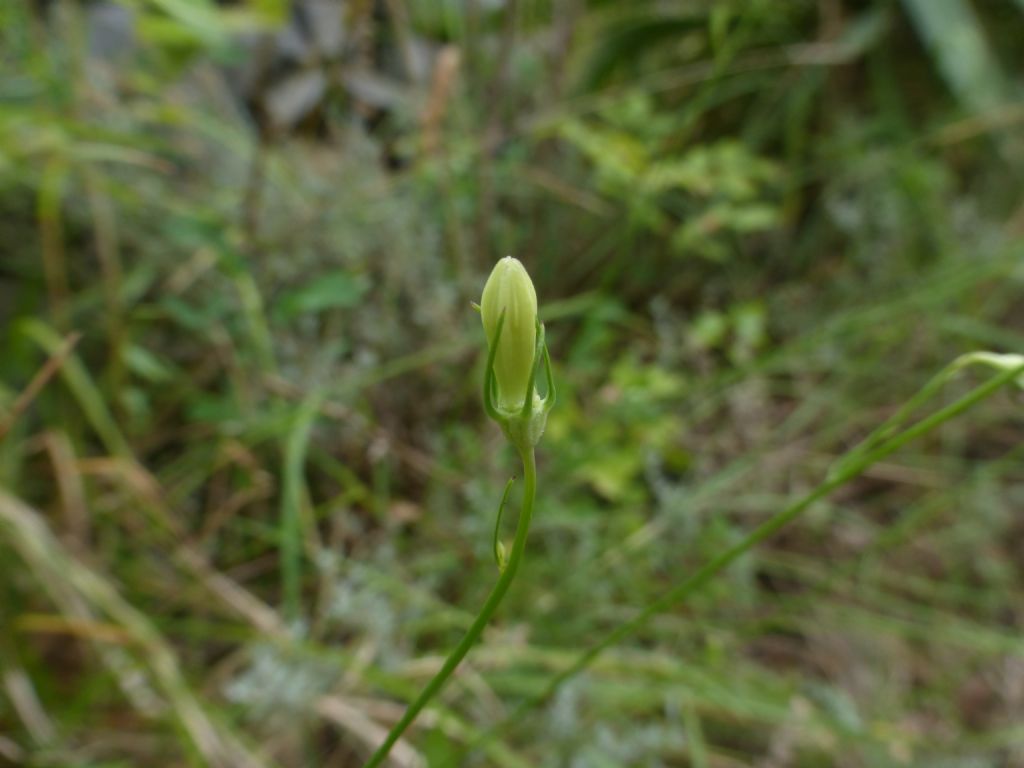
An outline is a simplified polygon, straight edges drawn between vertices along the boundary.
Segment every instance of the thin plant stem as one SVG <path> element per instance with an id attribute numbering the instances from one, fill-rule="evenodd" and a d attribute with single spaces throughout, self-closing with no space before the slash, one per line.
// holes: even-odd
<path id="1" fill-rule="evenodd" d="M 757 527 L 740 542 L 719 554 L 691 575 L 670 589 L 626 622 L 620 625 L 578 656 L 568 667 L 550 679 L 541 692 L 525 700 L 505 719 L 483 733 L 471 749 L 521 719 L 527 711 L 548 700 L 560 686 L 592 664 L 601 653 L 639 631 L 655 616 L 693 594 L 753 547 L 769 538 L 798 517 L 811 506 L 857 477 L 870 467 L 912 441 L 928 433 L 982 401 L 1024 373 L 1023 365 L 1002 372 L 977 387 L 959 399 L 871 449 L 861 451 L 855 460 L 841 463 L 837 471 L 809 493 Z"/>
<path id="2" fill-rule="evenodd" d="M 516 574 L 522 559 L 533 512 L 536 487 L 536 471 L 533 447 L 519 451 L 523 464 L 524 485 L 522 503 L 514 541 L 505 567 L 483 606 L 467 632 L 446 659 L 443 665 L 408 708 L 400 720 L 393 726 L 385 740 L 365 764 L 364 768 L 374 768 L 382 764 L 393 746 L 430 700 L 437 695 L 479 637 L 506 594 Z"/>

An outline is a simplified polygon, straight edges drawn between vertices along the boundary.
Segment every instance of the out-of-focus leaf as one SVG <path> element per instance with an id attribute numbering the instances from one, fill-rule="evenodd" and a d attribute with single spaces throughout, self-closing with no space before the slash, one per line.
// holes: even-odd
<path id="1" fill-rule="evenodd" d="M 132 452 L 130 447 L 108 407 L 106 399 L 85 365 L 77 355 L 71 353 L 64 361 L 60 369 L 60 375 L 88 421 L 111 454 L 123 457 L 131 456 Z M 21 332 L 47 353 L 53 356 L 60 347 L 62 340 L 59 334 L 49 325 L 35 318 L 24 320 L 20 328 Z"/>
<path id="2" fill-rule="evenodd" d="M 124 361 L 128 369 L 146 381 L 156 383 L 168 381 L 174 376 L 173 368 L 151 351 L 137 345 L 130 345 L 125 348 L 123 353 Z"/>
<path id="3" fill-rule="evenodd" d="M 642 142 L 630 135 L 620 131 L 595 129 L 579 121 L 570 121 L 562 126 L 561 135 L 594 162 L 598 175 L 599 183 L 603 188 L 620 190 L 627 189 L 634 184 L 650 161 L 648 153 Z"/>
<path id="4" fill-rule="evenodd" d="M 356 70 L 347 72 L 342 76 L 346 88 L 354 97 L 374 107 L 385 109 L 392 109 L 401 107 L 409 103 L 409 95 L 401 84 L 392 79 L 368 70 Z"/>
<path id="5" fill-rule="evenodd" d="M 319 53 L 324 56 L 335 57 L 341 54 L 344 43 L 345 31 L 344 4 L 333 0 L 309 0 L 305 6 L 306 13 L 310 19 L 311 33 Z"/>
<path id="6" fill-rule="evenodd" d="M 229 304 L 223 301 L 217 304 L 207 303 L 201 306 L 192 305 L 175 296 L 162 297 L 159 303 L 161 310 L 175 323 L 187 330 L 197 333 L 204 332 L 223 318 L 229 308 Z"/>
<path id="7" fill-rule="evenodd" d="M 265 97 L 267 110 L 274 124 L 280 127 L 292 127 L 304 118 L 318 106 L 327 90 L 327 76 L 321 70 L 309 70 L 290 76 L 268 89 Z"/>
<path id="8" fill-rule="evenodd" d="M 615 18 L 609 26 L 609 31 L 596 46 L 583 77 L 583 88 L 591 89 L 602 85 L 621 66 L 626 62 L 634 60 L 652 47 L 665 42 L 676 41 L 682 36 L 695 31 L 705 31 L 707 19 L 704 13 L 692 13 L 672 15 L 652 14 L 650 7 L 631 18 Z"/>
<path id="9" fill-rule="evenodd" d="M 344 272 L 335 272 L 306 284 L 299 288 L 286 294 L 276 302 L 273 312 L 275 319 L 281 321 L 288 321 L 304 314 L 316 313 L 331 309 L 340 309 L 353 307 L 357 304 L 369 288 L 369 282 L 363 277 Z"/>
<path id="10" fill-rule="evenodd" d="M 217 45 L 225 42 L 228 38 L 228 29 L 214 4 L 208 0 L 130 0 L 129 5 L 149 17 L 149 21 L 154 21 L 162 15 L 168 22 L 160 27 L 160 33 L 164 35 L 178 34 L 209 45 Z"/>
<path id="11" fill-rule="evenodd" d="M 937 67 L 958 99 L 968 108 L 974 111 L 982 111 L 993 108 L 1004 101 L 1007 92 L 1006 79 L 990 48 L 978 19 L 969 3 L 964 0 L 903 0 L 903 4 L 915 28 L 931 52 Z"/>
<path id="12" fill-rule="evenodd" d="M 847 57 L 851 59 L 861 56 L 876 45 L 883 39 L 891 24 L 891 16 L 883 9 L 878 8 L 864 12 L 847 24 L 841 37 L 839 43 Z"/>
<path id="13" fill-rule="evenodd" d="M 720 346 L 725 338 L 729 328 L 729 324 L 725 315 L 716 311 L 704 311 L 689 325 L 688 334 L 695 344 L 704 349 L 711 349 Z"/>

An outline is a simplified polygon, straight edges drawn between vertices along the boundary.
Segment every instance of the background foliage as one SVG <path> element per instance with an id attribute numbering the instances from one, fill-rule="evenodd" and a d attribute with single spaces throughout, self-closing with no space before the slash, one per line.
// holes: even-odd
<path id="1" fill-rule="evenodd" d="M 471 307 L 494 260 L 511 252 L 528 264 L 540 294 L 561 393 L 540 450 L 541 494 L 525 567 L 493 627 L 394 760 L 436 766 L 965 766 L 1024 765 L 1024 500 L 1020 400 L 1004 394 L 881 464 L 561 689 L 554 699 L 481 744 L 477 737 L 594 641 L 823 477 L 831 464 L 956 355 L 980 347 L 1019 352 L 1024 345 L 1024 152 L 1020 49 L 1024 3 L 1007 0 L 564 0 L 244 0 L 220 5 L 206 0 L 6 0 L 0 10 L 0 762 L 30 766 L 359 765 L 466 626 L 495 578 L 490 526 L 514 458 L 479 406 L 482 334 Z"/>

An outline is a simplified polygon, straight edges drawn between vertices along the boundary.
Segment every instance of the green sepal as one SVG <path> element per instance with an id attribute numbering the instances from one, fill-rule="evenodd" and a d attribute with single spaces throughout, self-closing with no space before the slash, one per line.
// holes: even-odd
<path id="1" fill-rule="evenodd" d="M 483 398 L 485 411 L 490 418 L 501 423 L 506 418 L 499 411 L 495 403 L 496 387 L 494 368 L 494 362 L 505 318 L 504 309 L 498 319 L 494 340 L 489 342 L 489 347 L 485 373 Z"/>

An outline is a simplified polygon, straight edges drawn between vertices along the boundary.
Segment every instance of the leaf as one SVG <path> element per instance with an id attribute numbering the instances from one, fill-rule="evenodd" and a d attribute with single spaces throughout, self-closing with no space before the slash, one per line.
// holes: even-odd
<path id="1" fill-rule="evenodd" d="M 629 491 L 642 468 L 641 456 L 637 450 L 625 449 L 593 457 L 579 465 L 575 474 L 595 492 L 607 501 L 614 502 L 622 501 Z"/>
<path id="2" fill-rule="evenodd" d="M 123 359 L 127 368 L 144 380 L 153 383 L 166 382 L 174 377 L 174 368 L 148 349 L 135 345 L 130 345 L 123 350 Z"/>
<path id="3" fill-rule="evenodd" d="M 200 41 L 207 45 L 215 46 L 224 44 L 228 40 L 229 32 L 217 7 L 209 0 L 128 0 L 127 5 L 141 13 L 140 26 L 148 27 L 159 36 L 175 37 L 178 42 L 187 42 Z"/>
<path id="4" fill-rule="evenodd" d="M 631 18 L 623 18 L 616 13 L 608 26 L 608 31 L 595 47 L 582 80 L 584 90 L 595 89 L 606 83 L 618 68 L 662 44 L 678 44 L 679 38 L 690 33 L 704 31 L 708 20 L 703 13 L 688 13 L 676 15 L 651 15 L 650 9 L 645 9 Z"/>
<path id="5" fill-rule="evenodd" d="M 301 593 L 303 546 L 304 536 L 302 514 L 302 507 L 305 484 L 304 468 L 314 422 L 327 393 L 321 388 L 309 393 L 298 407 L 292 424 L 284 441 L 279 529 L 280 535 L 280 564 L 282 579 L 282 590 L 285 616 L 293 622 L 301 617 Z"/>
<path id="6" fill-rule="evenodd" d="M 76 354 L 69 354 L 60 368 L 60 375 L 91 426 L 111 454 L 120 457 L 130 457 L 132 453 L 128 443 L 108 407 L 103 394 L 87 368 Z M 21 333 L 50 355 L 54 354 L 60 347 L 62 339 L 52 327 L 37 319 L 32 318 L 24 321 L 20 327 Z"/>
<path id="7" fill-rule="evenodd" d="M 332 309 L 346 309 L 357 305 L 369 288 L 369 282 L 365 277 L 339 271 L 316 279 L 284 295 L 276 302 L 273 312 L 275 320 L 287 322 L 305 314 L 313 314 Z"/>
<path id="8" fill-rule="evenodd" d="M 971 111 L 985 111 L 1002 103 L 1007 95 L 1006 79 L 990 49 L 979 21 L 970 4 L 962 0 L 902 0 L 911 22 L 930 51 L 941 74 L 959 101 Z"/>

